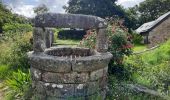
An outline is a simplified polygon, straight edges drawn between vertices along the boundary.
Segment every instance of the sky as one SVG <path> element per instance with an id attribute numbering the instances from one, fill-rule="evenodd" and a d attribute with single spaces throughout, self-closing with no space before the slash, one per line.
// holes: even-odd
<path id="1" fill-rule="evenodd" d="M 63 7 L 63 6 L 67 4 L 68 0 L 2 0 L 2 2 L 11 8 L 13 9 L 11 10 L 15 13 L 26 16 L 27 17 L 34 17 L 35 15 L 33 9 L 35 7 L 41 4 L 44 4 L 49 8 L 50 12 L 61 13 L 65 13 Z M 118 0 L 117 4 L 119 4 L 125 7 L 125 8 L 132 7 L 137 4 L 138 4 L 143 1 L 145 0 Z"/>

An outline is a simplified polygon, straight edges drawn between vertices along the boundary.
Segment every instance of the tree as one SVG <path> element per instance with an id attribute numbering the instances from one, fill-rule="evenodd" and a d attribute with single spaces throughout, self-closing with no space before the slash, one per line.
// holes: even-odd
<path id="1" fill-rule="evenodd" d="M 64 10 L 65 8 L 66 12 L 76 14 L 82 14 L 93 15 L 105 18 L 106 17 L 110 17 L 114 15 L 117 15 L 122 17 L 124 16 L 124 12 L 121 6 L 116 5 L 116 3 L 114 3 L 118 0 L 69 0 L 68 2 L 68 6 L 64 6 Z"/>
<path id="2" fill-rule="evenodd" d="M 125 19 L 125 26 L 127 26 L 129 28 L 135 29 L 139 27 L 140 26 L 139 22 L 140 23 L 139 19 L 140 17 L 138 11 L 138 6 L 136 6 L 126 9 L 125 10 L 126 13 L 125 16 L 126 14 Z"/>
<path id="3" fill-rule="evenodd" d="M 34 8 L 34 13 L 38 14 L 36 15 L 40 14 L 47 13 L 49 10 L 45 4 L 42 4 Z"/>
<path id="4" fill-rule="evenodd" d="M 127 26 L 129 28 L 136 29 L 141 25 L 147 22 L 152 21 L 156 19 L 162 15 L 168 12 L 169 10 L 170 12 L 170 0 L 146 0 L 140 3 L 140 4 L 130 8 L 126 9 L 125 10 L 126 14 L 125 15 L 125 26 Z"/>
<path id="5" fill-rule="evenodd" d="M 4 5 L 0 0 L 0 33 L 2 33 L 3 29 L 2 31 L 2 27 L 7 23 L 10 23 L 8 24 L 13 23 L 18 23 L 23 24 L 28 23 L 28 20 L 23 16 L 15 14 L 12 13 L 11 10 L 8 9 L 6 5 Z"/>
<path id="6" fill-rule="evenodd" d="M 140 14 L 140 18 L 141 24 L 151 21 L 155 20 L 156 19 L 162 15 L 168 12 L 169 10 L 170 12 L 170 0 L 145 0 L 144 2 L 140 3 L 140 5 L 138 7 L 138 11 Z"/>

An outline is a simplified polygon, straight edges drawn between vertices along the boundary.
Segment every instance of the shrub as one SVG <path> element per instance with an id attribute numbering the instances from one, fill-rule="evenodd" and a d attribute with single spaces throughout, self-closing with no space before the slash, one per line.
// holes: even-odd
<path id="1" fill-rule="evenodd" d="M 107 29 L 107 34 L 109 39 L 108 43 L 109 45 L 109 49 L 108 49 L 113 55 L 113 57 L 109 65 L 109 71 L 112 73 L 118 73 L 120 72 L 115 72 L 115 68 L 118 69 L 122 67 L 115 67 L 117 66 L 121 66 L 123 62 L 123 58 L 125 55 L 128 56 L 132 53 L 131 36 L 127 31 L 126 29 L 121 27 L 117 25 L 109 25 Z M 94 49 L 95 48 L 96 40 L 96 33 L 95 31 L 91 32 L 89 31 L 84 37 L 82 41 L 80 41 L 80 45 L 78 46 L 92 48 Z M 121 68 L 120 70 L 122 70 Z"/>
<path id="2" fill-rule="evenodd" d="M 25 67 L 25 68 L 29 66 L 27 62 L 28 62 L 27 60 L 27 56 L 26 54 L 27 52 L 32 50 L 32 44 L 30 42 L 30 38 L 32 37 L 32 33 L 30 32 L 28 33 L 26 33 L 22 35 L 17 35 L 13 38 L 15 39 L 8 38 L 10 39 L 0 42 L 1 49 L 0 56 L 0 64 L 7 65 L 11 66 L 9 67 L 20 66 Z"/>
<path id="3" fill-rule="evenodd" d="M 23 33 L 32 31 L 32 26 L 30 24 L 26 24 L 12 23 L 6 23 L 3 27 L 3 31 L 6 32 L 11 32 L 15 33 L 19 32 L 23 32 Z"/>
<path id="4" fill-rule="evenodd" d="M 141 44 L 143 39 L 143 37 L 135 32 L 134 31 L 132 35 L 133 37 L 133 43 L 136 44 Z"/>
<path id="5" fill-rule="evenodd" d="M 16 36 L 17 35 L 21 35 L 28 32 L 32 31 L 32 26 L 30 24 L 26 24 L 12 23 L 6 23 L 3 27 L 3 33 L 4 33 L 6 38 L 12 38 Z"/>
<path id="6" fill-rule="evenodd" d="M 32 50 L 32 44 L 30 42 L 31 36 L 32 38 L 32 34 L 31 32 L 29 33 L 25 33 L 25 35 L 17 37 L 19 39 L 16 39 L 15 43 L 11 46 L 12 52 L 13 54 L 11 55 L 12 59 L 11 58 L 12 62 L 11 65 L 14 66 L 21 66 L 25 68 L 28 68 L 29 66 L 28 62 L 27 53 L 28 52 Z"/>
<path id="7" fill-rule="evenodd" d="M 119 27 L 114 28 L 113 26 L 109 26 L 108 28 L 109 40 L 109 51 L 114 55 L 112 59 L 112 62 L 110 63 L 119 64 L 117 65 L 122 64 L 123 60 L 123 58 L 125 55 L 128 56 L 132 53 L 132 45 L 130 41 L 128 39 L 130 36 L 130 34 L 129 34 L 124 30 Z"/>
<path id="8" fill-rule="evenodd" d="M 76 40 L 80 39 L 79 40 L 83 38 L 83 37 L 86 33 L 86 31 L 82 30 L 61 30 L 60 32 L 59 30 L 58 37 L 60 39 L 78 39 Z"/>
<path id="9" fill-rule="evenodd" d="M 83 37 L 82 42 L 81 40 L 79 46 L 82 47 L 86 47 L 90 48 L 95 49 L 96 41 L 96 32 L 95 31 L 91 32 L 93 31 L 88 31 L 86 35 L 84 35 L 84 39 Z"/>

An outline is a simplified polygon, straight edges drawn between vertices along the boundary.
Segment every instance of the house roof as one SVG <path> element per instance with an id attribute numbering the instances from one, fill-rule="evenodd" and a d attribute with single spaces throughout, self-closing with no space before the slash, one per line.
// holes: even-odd
<path id="1" fill-rule="evenodd" d="M 170 17 L 170 11 L 161 16 L 157 19 L 153 21 L 145 23 L 142 25 L 137 29 L 136 30 L 137 33 L 140 34 L 144 33 L 149 32 L 153 29 L 158 25 L 169 17 Z"/>

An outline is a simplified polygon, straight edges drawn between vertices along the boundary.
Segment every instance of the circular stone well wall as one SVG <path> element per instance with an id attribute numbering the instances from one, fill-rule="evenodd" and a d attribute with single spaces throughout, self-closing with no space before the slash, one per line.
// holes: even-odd
<path id="1" fill-rule="evenodd" d="M 104 20 L 98 17 L 94 16 L 81 15 L 67 14 L 54 14 L 48 13 L 46 14 L 38 15 L 35 19 L 35 26 L 33 34 L 33 51 L 28 53 L 29 58 L 31 66 L 32 87 L 34 91 L 34 100 L 95 100 L 99 99 L 104 100 L 106 95 L 107 79 L 108 63 L 112 57 L 111 53 L 107 52 L 107 35 L 105 34 L 106 30 L 106 24 Z M 67 27 L 73 28 L 92 29 L 96 29 L 98 33 L 97 34 L 97 38 L 96 49 L 92 50 L 88 48 L 72 47 L 51 47 L 47 46 L 47 42 L 52 40 L 49 40 L 50 27 L 69 28 Z"/>
<path id="2" fill-rule="evenodd" d="M 52 98 L 57 100 L 60 99 L 71 99 L 71 98 L 83 100 L 86 99 L 91 100 L 92 98 L 96 98 L 97 95 L 101 98 L 105 98 L 107 82 L 107 76 L 108 64 L 112 55 L 109 53 L 99 54 L 101 53 L 93 53 L 93 55 L 87 56 L 77 56 L 73 57 L 70 55 L 72 57 L 66 56 L 60 56 L 55 56 L 47 54 L 46 53 L 49 53 L 48 49 L 45 53 L 44 53 L 36 54 L 30 53 L 31 67 L 31 73 L 33 82 L 33 86 L 38 94 L 39 97 L 44 100 L 51 100 Z M 71 48 L 53 48 L 49 50 L 54 53 L 55 53 L 55 51 L 64 49 L 63 51 L 68 49 L 68 51 L 70 50 L 74 51 L 75 50 L 79 50 L 75 53 L 83 52 L 89 49 Z"/>

